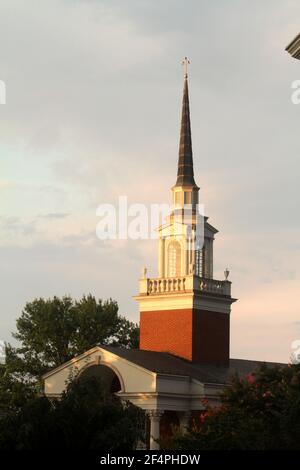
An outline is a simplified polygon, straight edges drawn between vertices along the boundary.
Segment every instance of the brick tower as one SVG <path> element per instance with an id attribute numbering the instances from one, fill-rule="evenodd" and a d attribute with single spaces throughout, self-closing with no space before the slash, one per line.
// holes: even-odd
<path id="1" fill-rule="evenodd" d="M 236 300 L 231 297 L 231 282 L 227 280 L 228 272 L 225 272 L 225 280 L 220 281 L 213 278 L 213 242 L 217 230 L 208 223 L 208 217 L 198 217 L 198 195 L 199 189 L 194 179 L 187 68 L 188 59 L 184 59 L 186 67 L 184 81 L 180 138 L 177 178 L 176 183 L 172 190 L 173 209 L 165 225 L 159 227 L 159 274 L 157 278 L 148 278 L 146 271 L 139 282 L 139 295 L 134 298 L 139 302 L 140 314 L 140 349 L 170 353 L 194 362 L 222 365 L 228 365 L 229 361 L 230 318 L 231 304 Z"/>

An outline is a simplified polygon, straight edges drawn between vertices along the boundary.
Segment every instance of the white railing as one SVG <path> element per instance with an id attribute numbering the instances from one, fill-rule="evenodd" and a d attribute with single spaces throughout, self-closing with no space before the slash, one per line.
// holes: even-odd
<path id="1" fill-rule="evenodd" d="M 231 283 L 227 281 L 221 281 L 212 279 L 200 278 L 199 287 L 200 291 L 214 294 L 225 295 L 230 295 L 231 293 L 231 288 L 230 290 Z"/>
<path id="2" fill-rule="evenodd" d="M 186 290 L 186 279 L 185 277 L 182 277 L 178 278 L 166 278 L 148 279 L 148 287 L 147 292 L 149 295 L 158 293 L 175 292 L 181 292 Z"/>
<path id="3" fill-rule="evenodd" d="M 188 292 L 193 290 L 217 295 L 227 296 L 231 296 L 231 283 L 226 280 L 221 281 L 217 280 L 204 278 L 194 275 L 188 275 L 188 276 L 172 278 L 144 278 L 140 280 L 140 294 L 152 295 L 163 294 L 172 292 L 181 293 Z"/>

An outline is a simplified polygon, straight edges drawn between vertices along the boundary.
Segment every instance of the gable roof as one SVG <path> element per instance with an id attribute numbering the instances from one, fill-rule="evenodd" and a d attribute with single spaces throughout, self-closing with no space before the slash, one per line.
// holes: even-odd
<path id="1" fill-rule="evenodd" d="M 198 363 L 194 363 L 169 353 L 151 351 L 135 349 L 128 349 L 120 347 L 101 345 L 100 344 L 81 354 L 42 375 L 44 379 L 75 363 L 88 355 L 92 354 L 101 348 L 135 365 L 153 373 L 179 376 L 186 376 L 207 384 L 229 384 L 232 376 L 237 372 L 241 377 L 253 372 L 256 368 L 265 364 L 268 367 L 278 367 L 286 365 L 282 363 L 268 362 L 239 359 L 230 359 L 229 367 Z"/>
<path id="2" fill-rule="evenodd" d="M 94 346 L 90 349 L 78 355 L 73 357 L 69 360 L 49 370 L 41 376 L 44 380 L 53 375 L 68 367 L 73 366 L 81 361 L 86 360 L 90 355 L 91 357 L 94 353 L 98 353 L 103 349 L 112 354 L 120 358 L 125 362 L 130 362 L 137 368 L 142 369 L 148 374 L 154 374 L 150 369 L 143 366 L 134 361 L 131 361 L 121 354 L 118 353 L 121 348 L 115 347 L 107 347 L 99 344 Z"/>
<path id="3" fill-rule="evenodd" d="M 233 374 L 238 373 L 241 377 L 254 371 L 254 369 L 264 364 L 268 367 L 278 367 L 286 365 L 281 363 L 236 359 L 230 359 L 229 367 L 206 364 L 193 363 L 168 353 L 150 351 L 134 349 L 128 349 L 101 345 L 101 348 L 105 349 L 127 360 L 153 372 L 160 374 L 182 375 L 197 379 L 203 383 L 222 384 L 228 384 Z"/>

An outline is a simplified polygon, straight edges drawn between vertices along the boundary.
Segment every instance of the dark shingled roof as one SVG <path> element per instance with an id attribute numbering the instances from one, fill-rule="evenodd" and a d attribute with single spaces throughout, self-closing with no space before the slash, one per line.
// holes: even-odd
<path id="1" fill-rule="evenodd" d="M 181 127 L 180 134 L 178 168 L 176 186 L 189 185 L 196 186 L 194 179 L 193 162 L 192 145 L 191 132 L 190 117 L 189 102 L 188 83 L 187 76 L 185 76 L 184 85 L 182 107 Z"/>
<path id="2" fill-rule="evenodd" d="M 300 32 L 287 47 L 286 50 L 289 54 L 296 59 L 300 60 Z"/>
<path id="3" fill-rule="evenodd" d="M 162 374 L 181 375 L 188 376 L 196 379 L 204 383 L 224 384 L 229 383 L 232 375 L 237 372 L 241 376 L 249 374 L 256 368 L 264 364 L 268 367 L 284 366 L 284 364 L 277 363 L 238 359 L 230 359 L 230 363 L 229 367 L 206 364 L 193 363 L 168 353 L 150 351 L 134 349 L 127 349 L 123 348 L 99 345 L 100 347 L 109 351 L 133 363 L 151 371 Z"/>

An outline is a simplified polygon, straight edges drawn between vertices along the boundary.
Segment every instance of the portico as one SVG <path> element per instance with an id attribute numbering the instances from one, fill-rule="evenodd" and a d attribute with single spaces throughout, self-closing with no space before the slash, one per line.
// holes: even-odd
<path id="1" fill-rule="evenodd" d="M 45 393 L 48 397 L 59 398 L 66 388 L 68 381 L 87 373 L 101 376 L 108 389 L 123 400 L 127 400 L 144 410 L 150 422 L 150 449 L 159 449 L 160 429 L 160 421 L 165 411 L 177 411 L 179 420 L 185 428 L 188 424 L 188 418 L 191 409 L 200 411 L 204 409 L 202 401 L 204 397 L 204 385 L 198 380 L 190 376 L 184 368 L 184 364 L 180 364 L 180 360 L 167 354 L 158 360 L 157 353 L 135 350 L 128 350 L 104 346 L 97 346 L 44 375 L 44 387 Z M 177 367 L 178 371 L 176 375 L 168 372 Z M 150 368 L 150 362 L 154 363 Z"/>
<path id="2" fill-rule="evenodd" d="M 115 393 L 121 400 L 129 401 L 144 410 L 150 423 L 150 449 L 158 450 L 161 436 L 162 422 L 170 416 L 176 416 L 182 431 L 188 427 L 192 416 L 197 417 L 205 408 L 204 400 L 208 400 L 211 405 L 218 405 L 220 394 L 225 386 L 229 385 L 230 377 L 236 372 L 244 376 L 261 364 L 255 361 L 231 359 L 229 367 L 217 366 L 205 364 L 194 364 L 171 354 L 139 350 L 132 350 L 108 346 L 96 346 L 44 375 L 44 392 L 50 398 L 59 398 L 65 389 L 69 381 L 88 373 L 101 376 L 111 393 Z"/>

